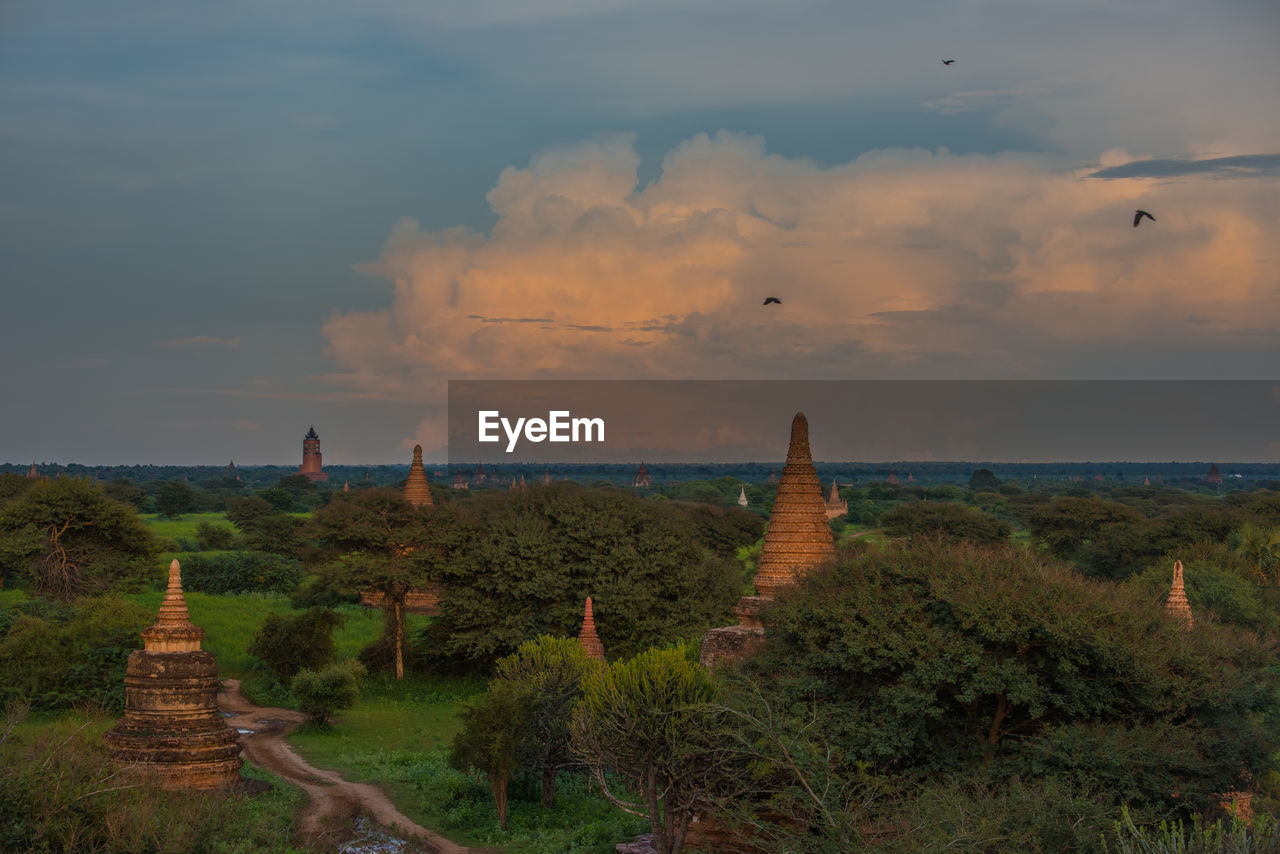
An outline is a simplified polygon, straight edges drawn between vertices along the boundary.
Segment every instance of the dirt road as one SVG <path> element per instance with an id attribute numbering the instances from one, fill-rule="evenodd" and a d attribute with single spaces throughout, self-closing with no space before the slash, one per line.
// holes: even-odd
<path id="1" fill-rule="evenodd" d="M 414 823 L 398 811 L 382 791 L 370 784 L 346 782 L 335 772 L 316 769 L 296 754 L 285 740 L 289 732 L 306 718 L 302 713 L 288 709 L 260 707 L 252 704 L 241 694 L 239 680 L 227 679 L 217 697 L 221 711 L 235 715 L 227 720 L 229 726 L 254 731 L 240 736 L 244 756 L 255 764 L 304 789 L 310 799 L 299 817 L 300 830 L 308 842 L 318 850 L 334 850 L 343 840 L 351 819 L 363 814 L 433 854 L 468 854 L 472 851 Z"/>

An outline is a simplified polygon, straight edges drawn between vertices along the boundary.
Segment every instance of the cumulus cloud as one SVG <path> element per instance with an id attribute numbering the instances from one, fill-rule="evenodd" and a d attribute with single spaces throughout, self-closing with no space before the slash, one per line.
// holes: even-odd
<path id="1" fill-rule="evenodd" d="M 339 371 L 326 379 L 390 398 L 428 399 L 441 393 L 444 378 L 637 377 L 675 378 L 986 377 L 1219 377 L 1265 375 L 1280 346 L 1273 331 L 1280 316 L 1280 203 L 1269 180 L 1211 181 L 1192 175 L 1173 181 L 1126 178 L 1087 180 L 1098 171 L 1027 154 L 963 155 L 921 150 L 878 150 L 832 167 L 767 153 L 762 139 L 723 132 L 689 139 L 666 154 L 659 178 L 640 187 L 632 137 L 601 139 L 542 153 L 525 168 L 506 168 L 487 198 L 500 219 L 487 236 L 461 228 L 424 232 L 413 219 L 397 223 L 377 260 L 359 268 L 395 283 L 391 304 L 383 310 L 334 314 L 323 327 Z M 1135 230 L 1129 224 L 1135 206 L 1151 210 L 1160 222 Z M 1122 152 L 1108 152 L 1104 167 L 1134 160 Z M 761 307 L 765 295 L 780 296 L 782 306 Z"/>
<path id="2" fill-rule="evenodd" d="M 239 338 L 224 338 L 212 336 L 193 336 L 152 343 L 153 347 L 199 350 L 220 349 L 237 349 L 241 343 Z"/>

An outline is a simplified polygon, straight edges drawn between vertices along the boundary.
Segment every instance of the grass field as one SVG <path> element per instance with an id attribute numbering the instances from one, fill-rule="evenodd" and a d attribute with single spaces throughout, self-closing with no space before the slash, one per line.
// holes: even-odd
<path id="1" fill-rule="evenodd" d="M 555 807 L 548 811 L 541 807 L 536 786 L 512 782 L 508 831 L 500 829 L 487 780 L 477 776 L 464 774 L 447 766 L 448 745 L 460 728 L 458 714 L 466 700 L 483 689 L 483 683 L 470 678 L 409 676 L 399 682 L 384 676 L 368 680 L 356 707 L 341 714 L 330 730 L 303 729 L 290 736 L 290 744 L 314 766 L 338 770 L 347 780 L 376 782 L 408 817 L 462 844 L 492 846 L 507 854 L 603 854 L 614 851 L 614 845 L 648 829 L 645 822 L 619 812 L 596 793 L 584 779 L 563 775 Z"/>
<path id="2" fill-rule="evenodd" d="M 246 650 L 254 635 L 270 614 L 285 614 L 293 612 L 287 598 L 255 594 L 228 596 L 189 592 L 184 595 L 193 622 L 206 630 L 201 646 L 216 656 L 221 677 L 244 678 L 252 669 L 252 661 Z M 383 619 L 380 612 L 357 605 L 347 605 L 336 608 L 346 619 L 333 635 L 338 658 L 354 657 L 364 647 L 381 634 Z M 124 597 L 157 614 L 163 591 L 150 591 Z M 411 617 L 411 630 L 422 624 L 423 618 Z"/>

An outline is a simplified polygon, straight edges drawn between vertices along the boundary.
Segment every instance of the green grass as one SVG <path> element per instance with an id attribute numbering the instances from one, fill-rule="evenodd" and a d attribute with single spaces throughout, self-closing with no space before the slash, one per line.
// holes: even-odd
<path id="1" fill-rule="evenodd" d="M 218 524 L 224 527 L 232 527 L 223 512 L 214 513 L 188 513 L 174 519 L 169 519 L 159 514 L 143 514 L 140 518 L 158 536 L 175 540 L 184 538 L 193 542 L 198 538 L 197 529 L 200 523 Z"/>
<path id="2" fill-rule="evenodd" d="M 185 596 L 192 621 L 206 630 L 202 648 L 214 654 L 218 662 L 220 675 L 224 677 L 243 678 L 251 671 L 253 663 L 246 650 L 254 635 L 269 615 L 292 613 L 288 599 L 260 594 L 244 594 L 229 596 L 187 592 Z M 380 612 L 355 605 L 345 605 L 336 609 L 347 618 L 334 634 L 337 658 L 354 657 L 364 647 L 381 634 L 383 618 Z M 124 597 L 157 614 L 164 595 L 163 591 L 150 591 Z"/>
<path id="3" fill-rule="evenodd" d="M 501 831 L 486 779 L 447 767 L 448 744 L 460 728 L 458 714 L 464 702 L 484 688 L 483 683 L 474 679 L 409 675 L 401 682 L 384 676 L 368 680 L 356 707 L 342 714 L 329 730 L 302 729 L 290 735 L 290 744 L 313 765 L 339 771 L 347 780 L 377 783 L 409 818 L 462 844 L 493 846 L 507 854 L 580 854 L 613 852 L 613 845 L 646 830 L 645 822 L 626 815 L 611 806 L 580 778 L 563 776 L 555 808 L 547 811 L 539 805 L 537 786 L 513 783 L 509 805 L 509 830 Z"/>

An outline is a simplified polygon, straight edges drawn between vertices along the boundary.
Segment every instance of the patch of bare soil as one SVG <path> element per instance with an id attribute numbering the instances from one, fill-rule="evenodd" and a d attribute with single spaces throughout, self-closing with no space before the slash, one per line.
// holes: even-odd
<path id="1" fill-rule="evenodd" d="M 418 848 L 430 854 L 472 854 L 473 850 L 457 844 L 413 822 L 397 810 L 384 793 L 372 784 L 348 782 L 335 772 L 318 769 L 308 764 L 286 742 L 287 734 L 306 719 L 302 713 L 289 709 L 259 707 L 251 703 L 241 694 L 239 680 L 227 679 L 218 695 L 219 707 L 228 715 L 227 724 L 241 730 L 240 743 L 247 760 L 303 788 L 310 799 L 299 817 L 300 830 L 309 845 L 319 850 L 340 850 L 348 840 L 354 820 L 363 816 L 411 841 Z"/>

